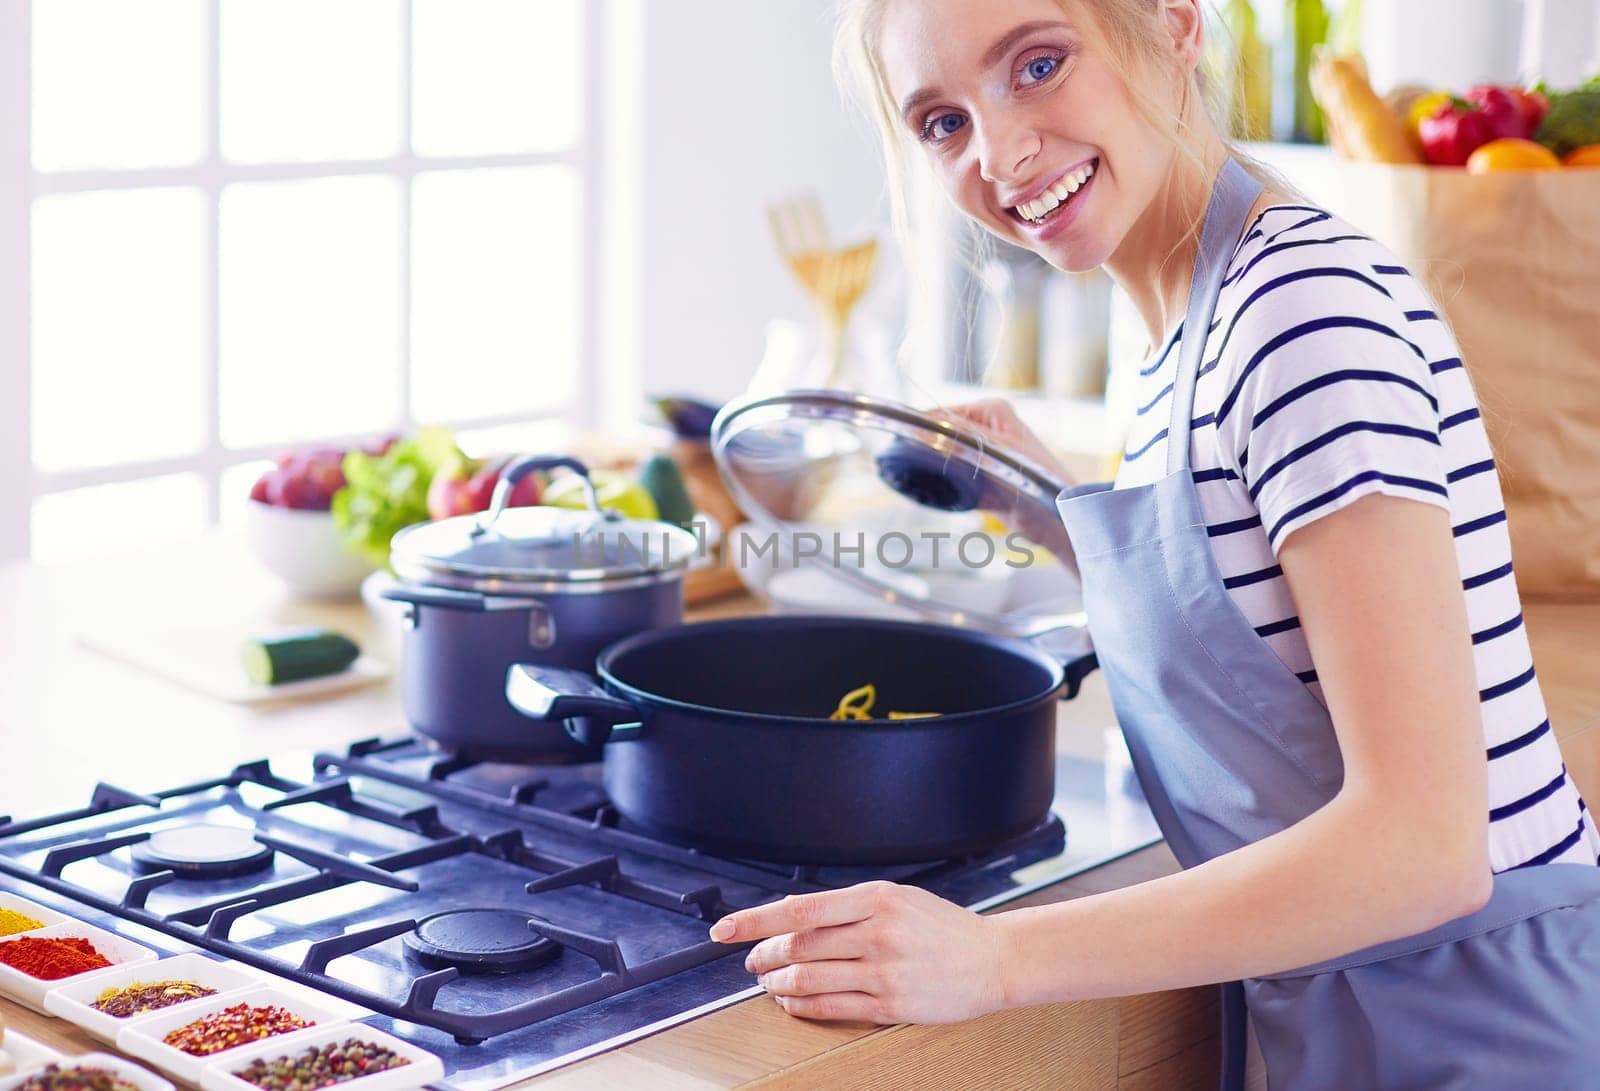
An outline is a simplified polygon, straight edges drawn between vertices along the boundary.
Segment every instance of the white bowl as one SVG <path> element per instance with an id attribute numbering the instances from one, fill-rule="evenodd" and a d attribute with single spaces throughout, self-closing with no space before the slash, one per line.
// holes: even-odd
<path id="1" fill-rule="evenodd" d="M 61 1058 L 52 1058 L 45 1063 L 57 1063 L 63 1068 L 92 1067 L 111 1071 L 131 1083 L 141 1091 L 176 1091 L 172 1083 L 123 1058 L 105 1053 L 90 1053 L 76 1056 Z M 0 1091 L 10 1091 L 19 1086 L 35 1071 L 44 1065 L 35 1065 L 27 1070 L 19 1070 L 18 1074 L 0 1079 Z"/>
<path id="2" fill-rule="evenodd" d="M 330 1042 L 342 1042 L 351 1037 L 386 1048 L 409 1060 L 410 1064 L 340 1082 L 334 1087 L 356 1091 L 407 1091 L 444 1078 L 444 1067 L 438 1057 L 398 1038 L 361 1023 L 350 1023 L 300 1035 L 287 1049 L 273 1045 L 277 1038 L 254 1044 L 254 1048 L 230 1051 L 235 1057 L 226 1064 L 211 1064 L 206 1067 L 200 1078 L 202 1091 L 260 1091 L 259 1087 L 232 1074 L 259 1058 L 271 1060 L 286 1055 L 296 1055 L 311 1047 L 320 1047 Z"/>
<path id="3" fill-rule="evenodd" d="M 41 928 L 60 923 L 69 922 L 74 919 L 59 912 L 20 897 L 0 890 L 0 908 L 23 914 L 41 922 Z M 10 933 L 0 940 L 36 933 L 40 929 L 29 929 L 21 932 Z"/>
<path id="4" fill-rule="evenodd" d="M 46 994 L 44 1004 L 46 1011 L 81 1026 L 94 1037 L 113 1045 L 124 1028 L 163 1013 L 261 987 L 263 979 L 240 968 L 197 953 L 186 953 L 153 962 L 118 968 L 89 980 L 73 979 Z M 154 1011 L 126 1017 L 112 1016 L 93 1007 L 93 1003 L 105 989 L 126 986 L 136 982 L 152 982 L 164 980 L 189 981 L 217 990 L 216 994 L 183 1001 Z"/>
<path id="5" fill-rule="evenodd" d="M 50 1014 L 43 1005 L 46 993 L 70 981 L 96 980 L 120 966 L 141 964 L 154 961 L 157 955 L 151 949 L 127 940 L 116 934 L 83 922 L 69 921 L 0 940 L 0 946 L 26 936 L 37 938 L 85 938 L 114 965 L 64 978 L 45 980 L 33 977 L 0 962 L 0 993 L 41 1014 Z"/>
<path id="6" fill-rule="evenodd" d="M 339 538 L 331 512 L 286 508 L 250 499 L 246 504 L 244 524 L 246 537 L 257 559 L 299 595 L 315 598 L 352 597 L 374 566 L 362 557 L 346 551 Z"/>
<path id="7" fill-rule="evenodd" d="M 286 1047 L 308 1035 L 326 1028 L 346 1025 L 349 1021 L 338 1009 L 317 1002 L 304 995 L 269 987 L 255 989 L 178 1006 L 140 1018 L 122 1029 L 117 1038 L 117 1049 L 149 1062 L 184 1082 L 198 1085 L 203 1070 L 214 1064 L 229 1064 L 243 1057 L 258 1055 L 266 1042 Z M 246 1043 L 231 1049 L 201 1056 L 192 1055 L 166 1044 L 163 1040 L 168 1033 L 241 1002 L 254 1006 L 278 1006 L 312 1022 L 313 1026 Z"/>

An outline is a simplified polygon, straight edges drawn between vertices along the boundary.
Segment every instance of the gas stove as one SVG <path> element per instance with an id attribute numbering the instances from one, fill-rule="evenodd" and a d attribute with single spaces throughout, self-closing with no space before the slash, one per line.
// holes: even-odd
<path id="1" fill-rule="evenodd" d="M 202 948 L 370 1008 L 366 1021 L 440 1055 L 453 1089 L 489 1091 L 758 993 L 739 950 L 709 941 L 708 925 L 732 909 L 877 878 L 913 884 L 975 909 L 992 907 L 1154 842 L 1159 836 L 1135 789 L 1096 762 L 1058 758 L 1056 809 L 1032 831 L 974 856 L 889 867 L 845 868 L 722 858 L 633 829 L 605 798 L 598 765 L 532 766 L 476 762 L 403 738 L 359 741 L 343 751 L 252 761 L 214 779 L 147 794 L 101 783 L 85 807 L 35 819 L 0 819 L 0 885 L 171 953 Z"/>

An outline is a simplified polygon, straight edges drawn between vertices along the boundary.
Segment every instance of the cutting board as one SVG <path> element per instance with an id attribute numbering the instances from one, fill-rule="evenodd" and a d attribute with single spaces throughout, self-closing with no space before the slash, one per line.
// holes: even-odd
<path id="1" fill-rule="evenodd" d="M 246 639 L 267 634 L 263 629 L 233 631 L 214 627 L 97 629 L 78 632 L 75 639 L 85 647 L 204 695 L 233 704 L 257 705 L 337 694 L 379 683 L 391 676 L 388 663 L 363 654 L 345 672 L 271 686 L 254 685 L 245 674 L 238 653 Z"/>

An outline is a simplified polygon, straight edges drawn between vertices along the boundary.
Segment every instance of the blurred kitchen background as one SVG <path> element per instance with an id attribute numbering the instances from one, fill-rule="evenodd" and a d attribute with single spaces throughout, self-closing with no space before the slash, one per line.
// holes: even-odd
<path id="1" fill-rule="evenodd" d="M 0 6 L 0 268 L 0 557 L 66 561 L 184 537 L 241 515 L 252 483 L 283 449 L 447 425 L 466 451 L 563 449 L 585 434 L 627 439 L 651 428 L 650 396 L 683 393 L 717 404 L 748 389 L 826 378 L 827 327 L 774 243 L 773 206 L 819 211 L 835 244 L 877 241 L 863 297 L 846 324 L 837 381 L 922 403 L 971 396 L 976 385 L 1007 391 L 1063 451 L 1096 458 L 1120 442 L 1114 361 L 1143 352 L 1142 336 L 1102 276 L 1065 276 L 1018 252 L 973 259 L 965 236 L 936 193 L 914 195 L 915 248 L 903 254 L 891 234 L 873 134 L 844 107 L 830 77 L 830 5 L 811 0 L 17 0 Z M 1324 38 L 1363 52 L 1375 89 L 1543 79 L 1569 85 L 1600 68 L 1600 0 L 1220 0 L 1218 41 L 1258 50 L 1270 74 L 1253 150 L 1317 199 L 1331 156 L 1297 104 L 1296 58 Z"/>

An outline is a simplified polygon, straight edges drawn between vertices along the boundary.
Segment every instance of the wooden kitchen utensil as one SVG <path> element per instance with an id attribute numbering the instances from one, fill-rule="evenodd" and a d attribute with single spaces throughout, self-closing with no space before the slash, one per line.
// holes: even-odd
<path id="1" fill-rule="evenodd" d="M 769 206 L 769 219 L 777 248 L 816 306 L 823 325 L 830 362 L 823 385 L 836 386 L 843 377 L 845 349 L 844 333 L 851 313 L 866 291 L 875 268 L 877 242 L 871 239 L 844 248 L 832 248 L 819 205 L 814 196 L 807 196 Z"/>

